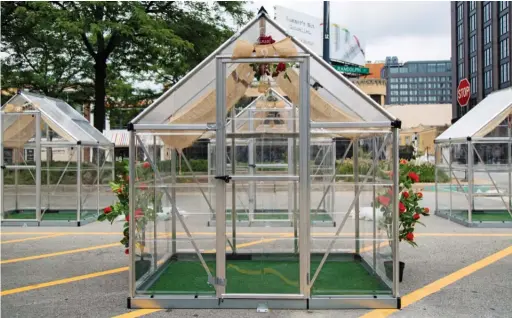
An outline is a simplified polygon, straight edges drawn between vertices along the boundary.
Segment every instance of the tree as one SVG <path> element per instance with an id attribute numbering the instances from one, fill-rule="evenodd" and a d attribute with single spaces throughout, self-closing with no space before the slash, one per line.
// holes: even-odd
<path id="1" fill-rule="evenodd" d="M 17 2 L 2 4 L 2 17 L 8 16 L 7 22 L 2 21 L 2 30 L 10 29 L 11 25 L 17 26 L 6 38 L 2 33 L 2 44 L 15 53 L 19 33 L 29 38 L 28 34 L 39 28 L 47 37 L 38 37 L 39 42 L 28 42 L 27 46 L 45 47 L 40 41 L 56 34 L 62 34 L 60 41 L 65 42 L 65 47 L 73 52 L 78 51 L 81 61 L 88 62 L 93 71 L 94 89 L 94 126 L 102 132 L 104 128 L 109 69 L 116 74 L 131 74 L 138 80 L 153 80 L 174 83 L 189 70 L 212 51 L 223 41 L 229 37 L 232 31 L 228 24 L 230 18 L 236 25 L 246 20 L 250 14 L 244 9 L 243 2 L 180 2 L 174 1 L 162 2 L 158 1 L 98 2 L 61 1 L 57 2 Z M 44 52 L 56 53 L 59 46 L 49 41 L 53 49 Z M 33 61 L 32 56 L 21 57 L 28 61 Z M 65 52 L 64 56 L 69 59 L 73 54 Z"/>

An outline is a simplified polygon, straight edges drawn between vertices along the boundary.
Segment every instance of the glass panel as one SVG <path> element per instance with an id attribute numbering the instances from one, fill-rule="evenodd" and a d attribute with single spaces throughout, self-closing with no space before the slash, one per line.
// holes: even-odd
<path id="1" fill-rule="evenodd" d="M 336 179 L 326 180 L 323 185 L 331 185 L 333 189 L 332 198 L 334 227 L 330 230 L 312 231 L 311 238 L 311 252 L 310 275 L 314 281 L 311 292 L 313 296 L 324 296 L 376 294 L 390 295 L 392 278 L 391 227 L 390 214 L 382 207 L 391 205 L 392 197 L 389 193 L 391 186 L 390 174 L 392 161 L 391 154 L 391 139 L 389 134 L 368 136 L 362 135 L 343 154 L 337 153 L 341 160 L 337 162 Z M 311 192 L 313 208 L 317 207 L 318 188 L 319 182 L 313 182 Z M 354 172 L 354 167 L 357 161 L 358 165 L 357 175 Z M 339 229 L 339 236 L 334 236 Z M 387 196 L 381 200 L 379 196 Z"/>
<path id="2" fill-rule="evenodd" d="M 173 151 L 161 142 L 160 136 L 156 136 L 156 142 L 151 134 L 141 134 L 142 143 L 138 142 L 135 187 L 135 207 L 134 216 L 137 221 L 135 266 L 137 283 L 136 292 L 140 294 L 177 294 L 210 295 L 215 294 L 215 289 L 208 277 L 215 276 L 215 223 L 212 218 L 215 196 L 208 197 L 209 188 L 206 159 L 194 157 L 194 151 L 185 151 L 175 155 Z M 196 144 L 186 150 L 208 147 L 206 142 L 200 145 Z M 177 218 L 173 218 L 173 210 L 180 214 L 182 222 Z M 156 171 L 150 162 L 154 162 L 158 169 Z"/>

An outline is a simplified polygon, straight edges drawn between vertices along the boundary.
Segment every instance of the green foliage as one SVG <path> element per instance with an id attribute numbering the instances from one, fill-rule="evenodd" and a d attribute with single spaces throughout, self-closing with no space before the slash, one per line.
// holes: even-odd
<path id="1" fill-rule="evenodd" d="M 2 3 L 2 41 L 3 51 L 10 53 L 2 67 L 2 87 L 31 88 L 53 97 L 67 97 L 66 88 L 73 87 L 78 90 L 70 98 L 79 105 L 94 101 L 95 127 L 103 131 L 106 108 L 106 103 L 114 107 L 127 102 L 133 105 L 152 97 L 130 85 L 134 81 L 152 80 L 162 84 L 173 84 L 208 55 L 232 34 L 229 21 L 240 24 L 248 19 L 251 14 L 244 9 L 244 2 L 146 1 L 109 2 L 63 1 L 42 2 L 17 1 Z"/>
<path id="2" fill-rule="evenodd" d="M 435 182 L 435 165 L 431 163 L 426 163 L 416 164 L 412 162 L 408 162 L 404 167 L 408 172 L 412 171 L 416 173 L 420 176 L 422 182 Z M 444 171 L 440 170 L 438 172 L 438 182 L 448 182 L 450 179 L 448 175 Z"/>
<path id="3" fill-rule="evenodd" d="M 347 175 L 349 176 L 343 177 L 343 180 L 348 181 L 352 181 L 354 172 L 354 162 L 352 158 L 336 162 L 338 174 Z M 370 169 L 373 164 L 373 161 L 369 159 L 359 158 L 358 166 L 358 170 L 360 175 L 367 175 Z M 383 178 L 387 177 L 386 171 L 388 167 L 387 163 L 384 161 L 379 161 L 378 166 L 376 173 L 377 177 Z"/>

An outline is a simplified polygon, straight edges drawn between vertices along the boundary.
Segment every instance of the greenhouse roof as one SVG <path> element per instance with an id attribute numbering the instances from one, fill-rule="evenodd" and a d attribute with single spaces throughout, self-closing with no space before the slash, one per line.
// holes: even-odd
<path id="1" fill-rule="evenodd" d="M 260 38 L 262 29 L 266 36 L 271 36 L 275 43 L 269 49 L 273 51 L 280 44 L 286 43 L 293 53 L 289 57 L 309 55 L 311 120 L 318 122 L 390 123 L 390 128 L 396 118 L 302 43 L 290 35 L 266 14 L 263 8 L 258 15 L 223 44 L 208 57 L 130 122 L 136 130 L 137 125 L 148 127 L 152 125 L 183 124 L 208 124 L 216 122 L 215 101 L 216 79 L 216 57 L 231 57 L 232 61 L 226 64 L 226 85 L 230 95 L 226 106 L 228 110 L 244 97 L 254 97 L 254 90 L 250 88 L 254 82 L 254 69 L 248 64 L 237 63 L 235 53 L 242 43 L 249 46 L 252 53 L 252 46 Z M 297 106 L 298 100 L 299 69 L 291 67 L 286 70 L 285 80 L 279 76 L 272 79 L 274 88 L 285 95 Z"/>
<path id="2" fill-rule="evenodd" d="M 441 135 L 436 138 L 436 143 L 459 140 L 464 140 L 471 138 L 484 137 L 492 131 L 498 126 L 511 114 L 512 108 L 512 88 L 507 88 L 492 93 L 485 98 L 478 104 L 446 130 Z"/>
<path id="3" fill-rule="evenodd" d="M 59 99 L 48 97 L 30 92 L 25 91 L 21 91 L 0 108 L 4 113 L 15 113 L 17 116 L 9 116 L 4 119 L 2 127 L 4 136 L 3 140 L 6 145 L 13 144 L 17 146 L 21 146 L 35 136 L 35 119 L 31 116 L 24 116 L 23 113 L 40 112 L 42 121 L 48 125 L 51 129 L 61 137 L 69 142 L 90 146 L 100 145 L 101 146 L 113 146 L 112 142 L 108 139 L 88 122 L 80 113 L 67 103 Z"/>

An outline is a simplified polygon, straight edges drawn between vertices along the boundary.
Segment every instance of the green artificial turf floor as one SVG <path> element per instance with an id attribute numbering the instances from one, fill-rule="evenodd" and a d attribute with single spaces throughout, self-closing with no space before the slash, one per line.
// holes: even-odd
<path id="1" fill-rule="evenodd" d="M 472 222 L 477 222 L 494 221 L 492 222 L 512 221 L 512 218 L 509 213 L 505 210 L 499 211 L 501 210 L 488 210 L 484 211 L 473 211 L 472 216 Z M 452 210 L 452 216 L 456 217 L 463 220 L 468 220 L 468 211 L 456 211 Z M 445 211 L 445 213 L 449 214 L 449 211 Z"/>
<path id="2" fill-rule="evenodd" d="M 227 260 L 226 269 L 226 293 L 267 293 L 282 294 L 286 293 L 299 294 L 299 260 Z M 324 265 L 312 288 L 312 293 L 318 295 L 351 295 L 374 294 L 386 294 L 390 292 L 389 288 L 377 277 L 369 273 L 365 267 L 358 261 L 327 261 Z M 199 261 L 172 261 L 153 284 L 145 292 L 153 294 L 215 294 L 214 288 L 207 283 L 207 273 Z M 315 273 L 320 261 L 311 261 L 311 275 Z M 206 261 L 211 272 L 215 274 L 215 261 Z"/>
<path id="3" fill-rule="evenodd" d="M 42 220 L 53 221 L 77 221 L 77 214 L 76 210 L 47 210 L 43 215 Z M 14 220 L 21 219 L 28 219 L 26 220 L 36 219 L 36 213 L 34 209 L 28 209 L 24 210 L 12 211 L 7 211 L 4 215 L 4 219 Z M 82 210 L 81 215 L 81 219 L 83 220 L 97 217 L 97 210 Z"/>
<path id="4" fill-rule="evenodd" d="M 282 209 L 256 209 L 254 215 L 255 220 L 289 220 L 288 210 Z M 332 221 L 331 216 L 327 214 L 324 210 L 319 210 L 318 212 L 315 210 L 311 210 L 311 221 L 322 222 L 327 222 Z M 239 209 L 236 216 L 239 221 L 249 221 L 249 214 L 247 210 Z M 226 209 L 226 219 L 229 223 L 231 220 L 231 209 Z"/>

